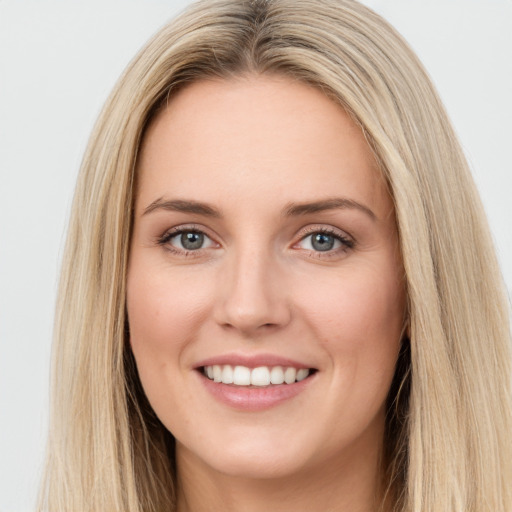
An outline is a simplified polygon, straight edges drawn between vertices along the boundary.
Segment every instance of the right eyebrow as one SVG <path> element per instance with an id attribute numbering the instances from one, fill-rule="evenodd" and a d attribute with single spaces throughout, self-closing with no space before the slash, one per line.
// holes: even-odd
<path id="1" fill-rule="evenodd" d="M 159 198 L 147 206 L 143 211 L 143 215 L 159 210 L 174 211 L 188 213 L 192 213 L 209 217 L 221 218 L 222 216 L 219 211 L 210 205 L 209 204 L 192 200 L 170 200 L 162 198 Z"/>

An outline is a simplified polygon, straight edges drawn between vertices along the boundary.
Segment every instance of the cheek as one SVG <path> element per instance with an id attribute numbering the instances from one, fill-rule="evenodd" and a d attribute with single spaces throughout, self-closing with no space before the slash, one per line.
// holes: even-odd
<path id="1" fill-rule="evenodd" d="M 348 268 L 333 276 L 332 272 L 323 278 L 318 276 L 304 283 L 301 290 L 296 292 L 297 297 L 301 296 L 301 310 L 320 329 L 330 333 L 324 341 L 328 342 L 336 332 L 344 337 L 350 333 L 368 341 L 368 334 L 394 337 L 395 333 L 400 332 L 403 319 L 405 302 L 403 288 L 394 272 Z"/>
<path id="2" fill-rule="evenodd" d="M 318 279 L 306 283 L 301 293 L 302 298 L 300 308 L 301 314 L 314 332 L 318 340 L 329 355 L 334 370 L 345 385 L 370 392 L 370 388 L 385 387 L 389 385 L 392 378 L 399 348 L 404 315 L 405 301 L 404 292 L 394 268 L 389 271 L 374 269 L 370 266 L 365 268 L 348 268 L 333 279 L 331 274 L 326 280 Z"/>
<path id="3" fill-rule="evenodd" d="M 146 260 L 133 258 L 130 264 L 127 281 L 127 309 L 130 334 L 130 343 L 143 389 L 154 411 L 171 432 L 175 426 L 175 417 L 181 418 L 181 422 L 185 424 L 189 421 L 189 413 L 183 405 L 192 402 L 193 398 L 187 385 L 187 348 L 197 339 L 207 308 L 207 300 L 210 290 L 191 285 L 191 279 L 184 279 L 183 272 L 174 272 L 167 267 Z"/>
<path id="4" fill-rule="evenodd" d="M 127 282 L 127 307 L 131 346 L 134 354 L 141 379 L 146 388 L 146 381 L 154 380 L 165 367 L 177 365 L 181 362 L 183 350 L 196 336 L 205 314 L 206 290 L 199 290 L 182 279 L 178 272 L 171 272 L 167 269 L 156 269 L 150 265 L 141 265 L 135 260 L 130 265 Z M 145 268 L 152 268 L 147 272 Z"/>

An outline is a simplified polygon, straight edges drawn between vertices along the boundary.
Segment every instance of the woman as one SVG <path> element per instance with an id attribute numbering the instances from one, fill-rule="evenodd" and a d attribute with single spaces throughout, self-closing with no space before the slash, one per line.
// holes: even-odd
<path id="1" fill-rule="evenodd" d="M 512 508 L 511 477 L 510 339 L 508 309 L 486 222 L 464 159 L 439 100 L 420 64 L 398 35 L 380 17 L 353 1 L 310 0 L 302 2 L 275 0 L 200 2 L 156 35 L 128 68 L 109 100 L 93 134 L 78 183 L 67 246 L 57 320 L 53 410 L 47 473 L 40 509 L 57 510 L 263 510 L 308 510 L 507 511 Z"/>

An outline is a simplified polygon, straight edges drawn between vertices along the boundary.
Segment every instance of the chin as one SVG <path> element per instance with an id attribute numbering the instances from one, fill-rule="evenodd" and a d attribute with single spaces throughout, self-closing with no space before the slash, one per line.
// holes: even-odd
<path id="1" fill-rule="evenodd" d="M 282 440 L 270 439 L 258 439 L 252 438 L 250 442 L 244 435 L 239 442 L 232 440 L 228 443 L 218 444 L 220 448 L 212 450 L 208 449 L 200 451 L 196 449 L 194 453 L 185 446 L 178 444 L 177 453 L 177 459 L 199 458 L 204 466 L 224 475 L 234 477 L 249 479 L 281 479 L 301 472 L 308 464 L 307 450 L 302 446 L 297 446 L 297 442 L 289 442 L 284 445 Z"/>

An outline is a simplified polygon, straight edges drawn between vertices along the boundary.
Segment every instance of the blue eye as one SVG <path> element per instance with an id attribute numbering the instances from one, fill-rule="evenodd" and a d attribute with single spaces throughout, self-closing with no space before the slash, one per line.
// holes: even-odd
<path id="1" fill-rule="evenodd" d="M 203 246 L 204 240 L 204 234 L 196 232 L 185 232 L 180 235 L 175 237 L 178 238 L 181 245 L 185 250 L 195 250 L 199 249 Z"/>
<path id="2" fill-rule="evenodd" d="M 334 236 L 328 234 L 322 233 L 317 233 L 311 236 L 311 245 L 314 250 L 321 251 L 327 251 L 332 250 L 337 241 L 339 245 L 339 241 L 334 238 Z"/>
<path id="3" fill-rule="evenodd" d="M 299 246 L 303 249 L 315 252 L 336 252 L 340 249 L 352 248 L 354 244 L 351 240 L 340 235 L 325 231 L 316 231 L 307 235 L 299 242 Z"/>
<path id="4" fill-rule="evenodd" d="M 196 251 L 210 247 L 214 245 L 214 242 L 204 233 L 200 231 L 191 229 L 183 229 L 172 231 L 167 233 L 159 240 L 159 244 L 163 245 L 167 245 L 174 249 L 185 252 L 192 251 Z"/>

